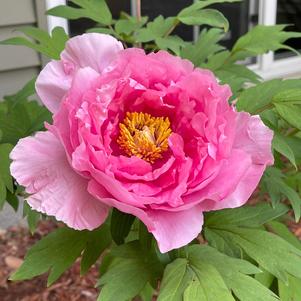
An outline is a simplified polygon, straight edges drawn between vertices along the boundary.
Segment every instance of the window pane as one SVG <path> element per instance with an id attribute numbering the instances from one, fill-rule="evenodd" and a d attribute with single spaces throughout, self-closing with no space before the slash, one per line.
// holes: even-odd
<path id="1" fill-rule="evenodd" d="M 70 20 L 69 23 L 70 33 L 72 36 L 84 33 L 87 29 L 94 27 L 97 25 L 94 21 L 87 19 L 80 19 L 78 20 Z M 108 0 L 107 2 L 109 6 L 113 16 L 115 19 L 119 18 L 120 12 L 122 11 L 126 12 L 130 15 L 131 9 L 130 0 L 125 1 L 115 0 Z M 70 1 L 68 1 L 68 5 L 72 6 L 76 6 Z"/>
<path id="2" fill-rule="evenodd" d="M 232 47 L 236 40 L 242 35 L 247 32 L 249 28 L 258 22 L 258 0 L 246 0 L 239 3 L 228 3 L 215 5 L 211 7 L 219 10 L 225 14 L 230 23 L 230 29 L 221 43 L 228 48 Z M 152 20 L 160 14 L 165 17 L 177 15 L 181 9 L 192 4 L 194 0 L 142 0 L 142 15 L 149 16 L 149 20 Z M 118 18 L 121 11 L 131 12 L 131 0 L 106 0 L 112 12 L 114 18 Z M 71 35 L 81 34 L 89 28 L 96 26 L 96 23 L 90 20 L 84 19 L 79 20 L 72 20 L 69 22 Z M 193 34 L 194 30 L 192 26 L 181 25 L 173 32 L 187 41 L 191 41 L 195 38 Z M 73 5 L 69 0 L 68 5 Z"/>
<path id="3" fill-rule="evenodd" d="M 277 13 L 277 24 L 293 24 L 286 29 L 289 31 L 294 31 L 301 32 L 301 0 L 278 0 Z M 291 39 L 286 42 L 286 46 L 287 45 L 301 51 L 301 38 L 298 39 Z M 276 59 L 280 59 L 296 55 L 288 50 L 281 50 L 276 52 L 275 57 Z"/>

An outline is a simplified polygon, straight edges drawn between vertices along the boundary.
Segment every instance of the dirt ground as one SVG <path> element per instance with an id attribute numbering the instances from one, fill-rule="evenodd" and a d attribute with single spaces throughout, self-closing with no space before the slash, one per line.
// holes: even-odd
<path id="1" fill-rule="evenodd" d="M 80 278 L 80 266 L 78 261 L 71 269 L 65 272 L 57 282 L 48 288 L 46 287 L 47 275 L 40 276 L 28 281 L 14 282 L 8 281 L 9 275 L 20 266 L 27 250 L 38 240 L 43 236 L 50 232 L 55 228 L 55 224 L 50 221 L 44 221 L 40 223 L 36 233 L 32 236 L 26 228 L 22 227 L 12 227 L 5 231 L 0 230 L 0 301 L 96 301 L 99 292 L 93 287 L 96 283 L 98 274 L 97 269 L 95 266 L 84 276 Z"/>

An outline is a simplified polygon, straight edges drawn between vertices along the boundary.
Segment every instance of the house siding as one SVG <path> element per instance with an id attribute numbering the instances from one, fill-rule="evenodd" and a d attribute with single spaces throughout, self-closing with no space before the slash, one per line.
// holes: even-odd
<path id="1" fill-rule="evenodd" d="M 19 89 L 39 72 L 42 62 L 41 56 L 34 51 L 26 47 L 20 46 L 0 45 L 0 100 L 6 95 L 15 93 Z M 44 0 L 1 0 L 0 21 L 0 41 L 20 34 L 16 32 L 16 28 L 24 26 L 35 26 L 46 27 L 46 18 L 44 15 Z"/>

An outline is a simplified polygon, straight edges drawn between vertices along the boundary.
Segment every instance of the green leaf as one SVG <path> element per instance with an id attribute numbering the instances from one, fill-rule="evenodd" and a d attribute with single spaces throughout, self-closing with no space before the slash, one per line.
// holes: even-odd
<path id="1" fill-rule="evenodd" d="M 35 244 L 27 253 L 25 257 L 25 260 L 21 267 L 11 276 L 11 280 L 21 280 L 30 279 L 38 275 L 40 275 L 48 271 L 49 273 L 47 284 L 50 285 L 57 280 L 66 269 L 68 269 L 87 247 L 91 240 L 98 240 L 107 239 L 108 231 L 101 232 L 101 230 L 87 231 L 78 231 L 67 228 L 59 228 Z M 98 231 L 98 235 L 94 233 Z"/>
<path id="2" fill-rule="evenodd" d="M 132 241 L 132 242 L 119 246 L 113 249 L 108 259 L 105 263 L 105 268 L 102 268 L 103 274 L 98 283 L 102 288 L 97 301 L 125 301 L 133 298 L 139 294 L 144 289 L 148 282 L 152 283 L 154 279 L 159 279 L 162 269 L 162 267 L 155 254 L 150 251 L 146 252 L 142 250 L 139 241 Z"/>
<path id="3" fill-rule="evenodd" d="M 178 17 L 186 17 L 197 11 L 198 11 L 208 6 L 219 3 L 228 3 L 239 2 L 242 0 L 201 0 L 203 1 L 198 1 L 195 3 L 185 8 L 179 12 Z"/>
<path id="4" fill-rule="evenodd" d="M 220 29 L 213 28 L 209 30 L 203 29 L 198 39 L 195 44 L 189 44 L 181 50 L 181 57 L 185 59 L 189 59 L 195 66 L 199 66 L 206 61 L 209 56 L 223 49 L 224 48 L 217 43 L 222 39 L 223 35 Z"/>
<path id="5" fill-rule="evenodd" d="M 290 275 L 288 277 L 288 283 L 286 284 L 279 280 L 278 283 L 279 291 L 279 295 L 281 299 L 281 301 L 297 301 L 301 300 L 301 279 L 299 279 Z"/>
<path id="6" fill-rule="evenodd" d="M 250 275 L 262 272 L 256 267 L 250 263 L 244 260 L 232 258 L 216 251 L 215 249 L 205 246 L 194 245 L 189 248 L 188 255 L 188 259 L 195 261 L 203 261 L 215 267 L 222 277 L 228 288 L 242 301 L 251 301 L 255 300 L 260 301 L 274 301 L 278 300 L 277 296 L 254 279 Z"/>
<path id="7" fill-rule="evenodd" d="M 163 50 L 170 50 L 177 55 L 180 55 L 180 50 L 185 44 L 185 43 L 180 37 L 176 36 L 167 36 L 169 37 L 161 38 L 160 37 L 155 39 L 155 42 L 158 47 Z"/>
<path id="8" fill-rule="evenodd" d="M 291 125 L 301 130 L 301 121 L 300 117 L 301 111 L 301 106 L 285 103 L 274 103 L 274 104 L 279 115 L 286 121 Z"/>
<path id="9" fill-rule="evenodd" d="M 91 32 L 102 33 L 106 34 L 115 35 L 115 31 L 109 28 L 99 27 L 93 27 L 95 28 L 91 28 L 86 31 L 86 32 L 91 33 Z"/>
<path id="10" fill-rule="evenodd" d="M 285 137 L 280 134 L 276 132 L 274 132 L 273 144 L 273 148 L 281 154 L 288 158 L 291 163 L 293 164 L 297 171 L 297 168 L 295 156 L 293 151 L 288 143 L 286 142 Z"/>
<path id="11" fill-rule="evenodd" d="M 16 211 L 14 212 L 17 212 L 19 207 L 19 200 L 16 194 L 15 193 L 11 193 L 8 189 L 6 192 L 6 200 L 9 205 Z"/>
<path id="12" fill-rule="evenodd" d="M 147 27 L 145 28 L 141 28 L 138 32 L 136 37 L 136 41 L 139 42 L 148 42 L 154 40 L 158 38 L 166 37 L 171 28 L 176 24 L 176 18 L 174 17 L 162 18 L 164 17 L 160 15 L 154 19 L 154 21 L 147 23 Z"/>
<path id="13" fill-rule="evenodd" d="M 5 203 L 6 197 L 6 187 L 4 183 L 3 184 L 2 180 L 0 180 L 0 209 L 1 211 Z"/>
<path id="14" fill-rule="evenodd" d="M 266 170 L 265 175 L 263 179 L 263 183 L 265 183 L 266 188 L 270 196 L 274 206 L 281 200 L 282 195 L 286 196 L 290 202 L 294 211 L 296 221 L 300 220 L 301 210 L 301 199 L 297 192 L 285 182 L 285 175 L 282 174 L 281 171 L 276 168 L 271 168 L 271 167 Z"/>
<path id="15" fill-rule="evenodd" d="M 203 300 L 207 301 L 218 300 L 229 300 L 234 301 L 233 293 L 242 301 L 274 301 L 278 300 L 277 296 L 253 278 L 251 275 L 256 274 L 261 272 L 258 268 L 247 261 L 230 257 L 225 255 L 210 247 L 205 245 L 193 245 L 186 248 L 182 253 L 183 258 L 178 258 L 167 266 L 165 270 L 159 294 L 158 301 L 179 301 L 183 300 L 192 301 L 198 301 Z"/>
<path id="16" fill-rule="evenodd" d="M 276 25 L 270 26 L 262 25 L 258 25 L 253 28 L 246 34 L 237 40 L 232 50 L 231 55 L 231 61 L 243 60 L 248 57 L 263 54 L 269 51 L 275 51 L 279 49 L 288 49 L 293 50 L 293 49 L 284 44 L 287 39 L 301 37 L 301 33 L 293 32 L 283 31 L 287 25 Z"/>
<path id="17" fill-rule="evenodd" d="M 13 187 L 12 179 L 10 173 L 10 160 L 9 155 L 11 151 L 13 148 L 14 147 L 10 144 L 4 143 L 6 144 L 0 144 L 0 156 L 1 160 L 0 169 L 0 181 L 4 183 L 5 187 L 11 192 L 13 193 L 14 190 Z"/>
<path id="18" fill-rule="evenodd" d="M 142 17 L 141 20 L 137 20 L 137 18 L 135 17 L 127 16 L 127 19 L 121 19 L 115 22 L 115 29 L 118 34 L 124 34 L 129 35 L 135 31 L 140 28 L 146 23 L 148 18 L 146 17 Z"/>
<path id="19" fill-rule="evenodd" d="M 246 111 L 255 114 L 263 110 L 268 107 L 272 106 L 272 101 L 274 96 L 278 93 L 284 90 L 288 90 L 293 89 L 300 87 L 301 80 L 297 79 L 284 80 L 278 79 L 273 80 L 264 82 L 257 85 L 253 87 L 247 89 L 241 93 L 238 99 L 237 106 L 238 111 Z"/>
<path id="20" fill-rule="evenodd" d="M 23 27 L 16 29 L 24 34 L 29 38 L 22 37 L 18 37 L 10 38 L 6 40 L 0 42 L 0 44 L 7 45 L 19 45 L 26 46 L 35 50 L 45 55 L 50 58 L 55 59 L 60 59 L 60 54 L 64 48 L 68 37 L 64 31 L 64 29 L 60 27 L 57 27 L 53 29 L 51 37 L 47 32 L 32 26 L 26 26 L 28 27 Z"/>
<path id="21" fill-rule="evenodd" d="M 9 99 L 2 103 L 6 105 L 7 111 L 5 112 L 0 112 L 0 128 L 3 134 L 2 138 L 2 142 L 12 144 L 16 144 L 19 139 L 30 135 L 36 131 L 44 129 L 44 122 L 46 121 L 51 122 L 51 115 L 49 111 L 44 107 L 40 105 L 35 101 L 28 101 L 24 99 L 17 98 L 17 102 L 13 102 L 13 98 Z"/>
<path id="22" fill-rule="evenodd" d="M 273 97 L 273 101 L 276 102 L 287 102 L 295 104 L 301 104 L 301 89 L 292 89 L 288 90 L 282 91 L 278 93 Z"/>
<path id="23" fill-rule="evenodd" d="M 234 95 L 238 92 L 244 88 L 246 83 L 259 83 L 260 78 L 261 77 L 251 70 L 246 66 L 239 64 L 233 64 L 229 63 L 227 64 L 223 64 L 217 69 L 215 71 L 216 76 L 220 79 L 221 83 L 225 84 L 229 84 Z"/>
<path id="24" fill-rule="evenodd" d="M 196 300 L 201 301 L 221 300 L 228 301 L 235 301 L 230 291 L 227 287 L 222 277 L 214 266 L 198 260 L 191 262 L 191 268 L 195 274 L 194 282 L 188 286 L 184 293 L 184 301 Z"/>
<path id="25" fill-rule="evenodd" d="M 177 18 L 183 23 L 189 25 L 209 25 L 213 27 L 223 28 L 225 32 L 228 31 L 229 27 L 229 23 L 228 21 L 222 13 L 217 10 L 213 9 L 205 9 L 203 10 L 197 10 L 192 12 L 188 15 L 181 16 L 181 15 Z"/>
<path id="26" fill-rule="evenodd" d="M 178 258 L 167 266 L 164 272 L 163 279 L 160 290 L 160 295 L 159 293 L 158 301 L 183 301 L 183 293 L 192 280 L 193 276 L 192 270 L 191 272 L 188 267 L 188 263 L 187 259 L 182 258 Z"/>
<path id="27" fill-rule="evenodd" d="M 265 287 L 269 288 L 272 284 L 275 278 L 274 275 L 273 275 L 266 271 L 261 267 L 260 268 L 263 272 L 255 275 L 255 279 L 265 286 Z"/>
<path id="28" fill-rule="evenodd" d="M 267 224 L 267 228 L 272 232 L 278 235 L 285 240 L 295 247 L 301 250 L 301 241 L 288 229 L 286 225 L 280 222 L 274 221 L 272 221 Z"/>
<path id="29" fill-rule="evenodd" d="M 107 247 L 110 245 L 111 241 L 111 237 L 107 226 L 105 225 L 104 225 L 98 229 L 91 232 L 84 251 L 81 262 L 81 275 L 84 275 L 97 260 Z"/>
<path id="30" fill-rule="evenodd" d="M 215 230 L 221 234 L 221 235 L 225 233 L 237 244 L 245 251 L 247 255 L 254 259 L 259 265 L 282 281 L 287 283 L 288 273 L 296 277 L 301 278 L 301 251 L 296 248 L 278 236 L 274 234 L 261 230 L 254 229 L 240 228 L 233 226 L 224 226 L 222 229 Z"/>
<path id="31" fill-rule="evenodd" d="M 288 275 L 288 283 L 286 284 L 279 280 L 278 282 L 279 294 L 281 301 L 296 301 L 300 300 L 301 296 L 301 279 L 299 279 L 290 275 Z M 277 234 L 300 250 L 301 250 L 301 243 L 299 239 L 282 223 L 274 221 L 269 223 L 268 224 L 267 226 L 272 232 Z"/>
<path id="32" fill-rule="evenodd" d="M 32 209 L 31 208 L 26 201 L 25 203 L 24 201 L 23 206 L 23 217 L 27 216 L 27 222 L 31 233 L 33 234 L 35 232 L 39 219 L 40 221 L 41 214 L 38 212 Z"/>
<path id="33" fill-rule="evenodd" d="M 142 300 L 143 301 L 152 301 L 153 299 L 154 290 L 150 284 L 148 282 L 146 285 L 140 293 L 139 295 Z"/>
<path id="34" fill-rule="evenodd" d="M 35 77 L 26 83 L 24 87 L 15 94 L 11 95 L 4 96 L 4 100 L 6 100 L 12 103 L 12 105 L 10 106 L 10 110 L 11 109 L 17 104 L 22 101 L 27 100 L 30 96 L 34 95 L 35 91 L 35 87 L 36 77 Z"/>
<path id="35" fill-rule="evenodd" d="M 57 6 L 47 11 L 47 14 L 50 15 L 61 17 L 73 20 L 83 18 L 88 18 L 96 22 L 106 25 L 110 25 L 112 22 L 112 16 L 110 11 L 107 5 L 105 0 L 71 0 L 74 4 L 78 5 L 78 8 L 71 7 L 63 5 Z"/>
<path id="36" fill-rule="evenodd" d="M 243 206 L 243 207 L 227 209 L 211 212 L 206 213 L 205 220 L 205 226 L 212 227 L 223 225 L 231 225 L 243 227 L 258 227 L 287 213 L 289 208 L 283 204 L 277 204 L 274 208 L 267 203 L 260 203 L 255 206 Z"/>
<path id="37" fill-rule="evenodd" d="M 125 213 L 122 212 L 114 208 L 113 208 L 112 212 L 111 221 L 111 234 L 113 239 L 115 243 L 119 245 L 124 243 L 125 238 L 127 237 L 130 231 L 132 225 L 135 219 L 136 218 L 132 215 Z"/>
<path id="38" fill-rule="evenodd" d="M 1 210 L 3 206 L 7 196 L 7 191 L 6 193 L 7 188 L 10 192 L 13 192 L 13 183 L 12 178 L 10 174 L 10 168 L 9 170 L 10 162 L 9 155 L 13 147 L 12 145 L 8 144 L 0 144 L 0 162 L 1 160 L 0 169 L 0 208 Z"/>

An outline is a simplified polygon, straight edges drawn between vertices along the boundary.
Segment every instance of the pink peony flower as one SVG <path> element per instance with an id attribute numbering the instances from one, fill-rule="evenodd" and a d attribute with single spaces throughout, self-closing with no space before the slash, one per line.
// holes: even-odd
<path id="1" fill-rule="evenodd" d="M 52 61 L 41 71 L 36 84 L 37 92 L 45 106 L 53 113 L 53 125 L 47 125 L 48 132 L 39 132 L 33 137 L 21 139 L 11 154 L 12 161 L 11 173 L 30 195 L 28 202 L 33 209 L 54 216 L 74 229 L 94 229 L 103 223 L 111 206 L 138 217 L 155 237 L 162 253 L 186 245 L 200 233 L 203 221 L 203 212 L 241 206 L 246 202 L 256 187 L 267 165 L 271 165 L 273 161 L 271 150 L 272 131 L 263 124 L 259 117 L 236 111 L 228 103 L 231 92 L 227 85 L 220 86 L 210 71 L 196 68 L 188 61 L 173 56 L 164 51 L 145 55 L 144 50 L 134 48 L 123 50 L 122 44 L 109 35 L 90 33 L 70 39 L 59 61 Z"/>

